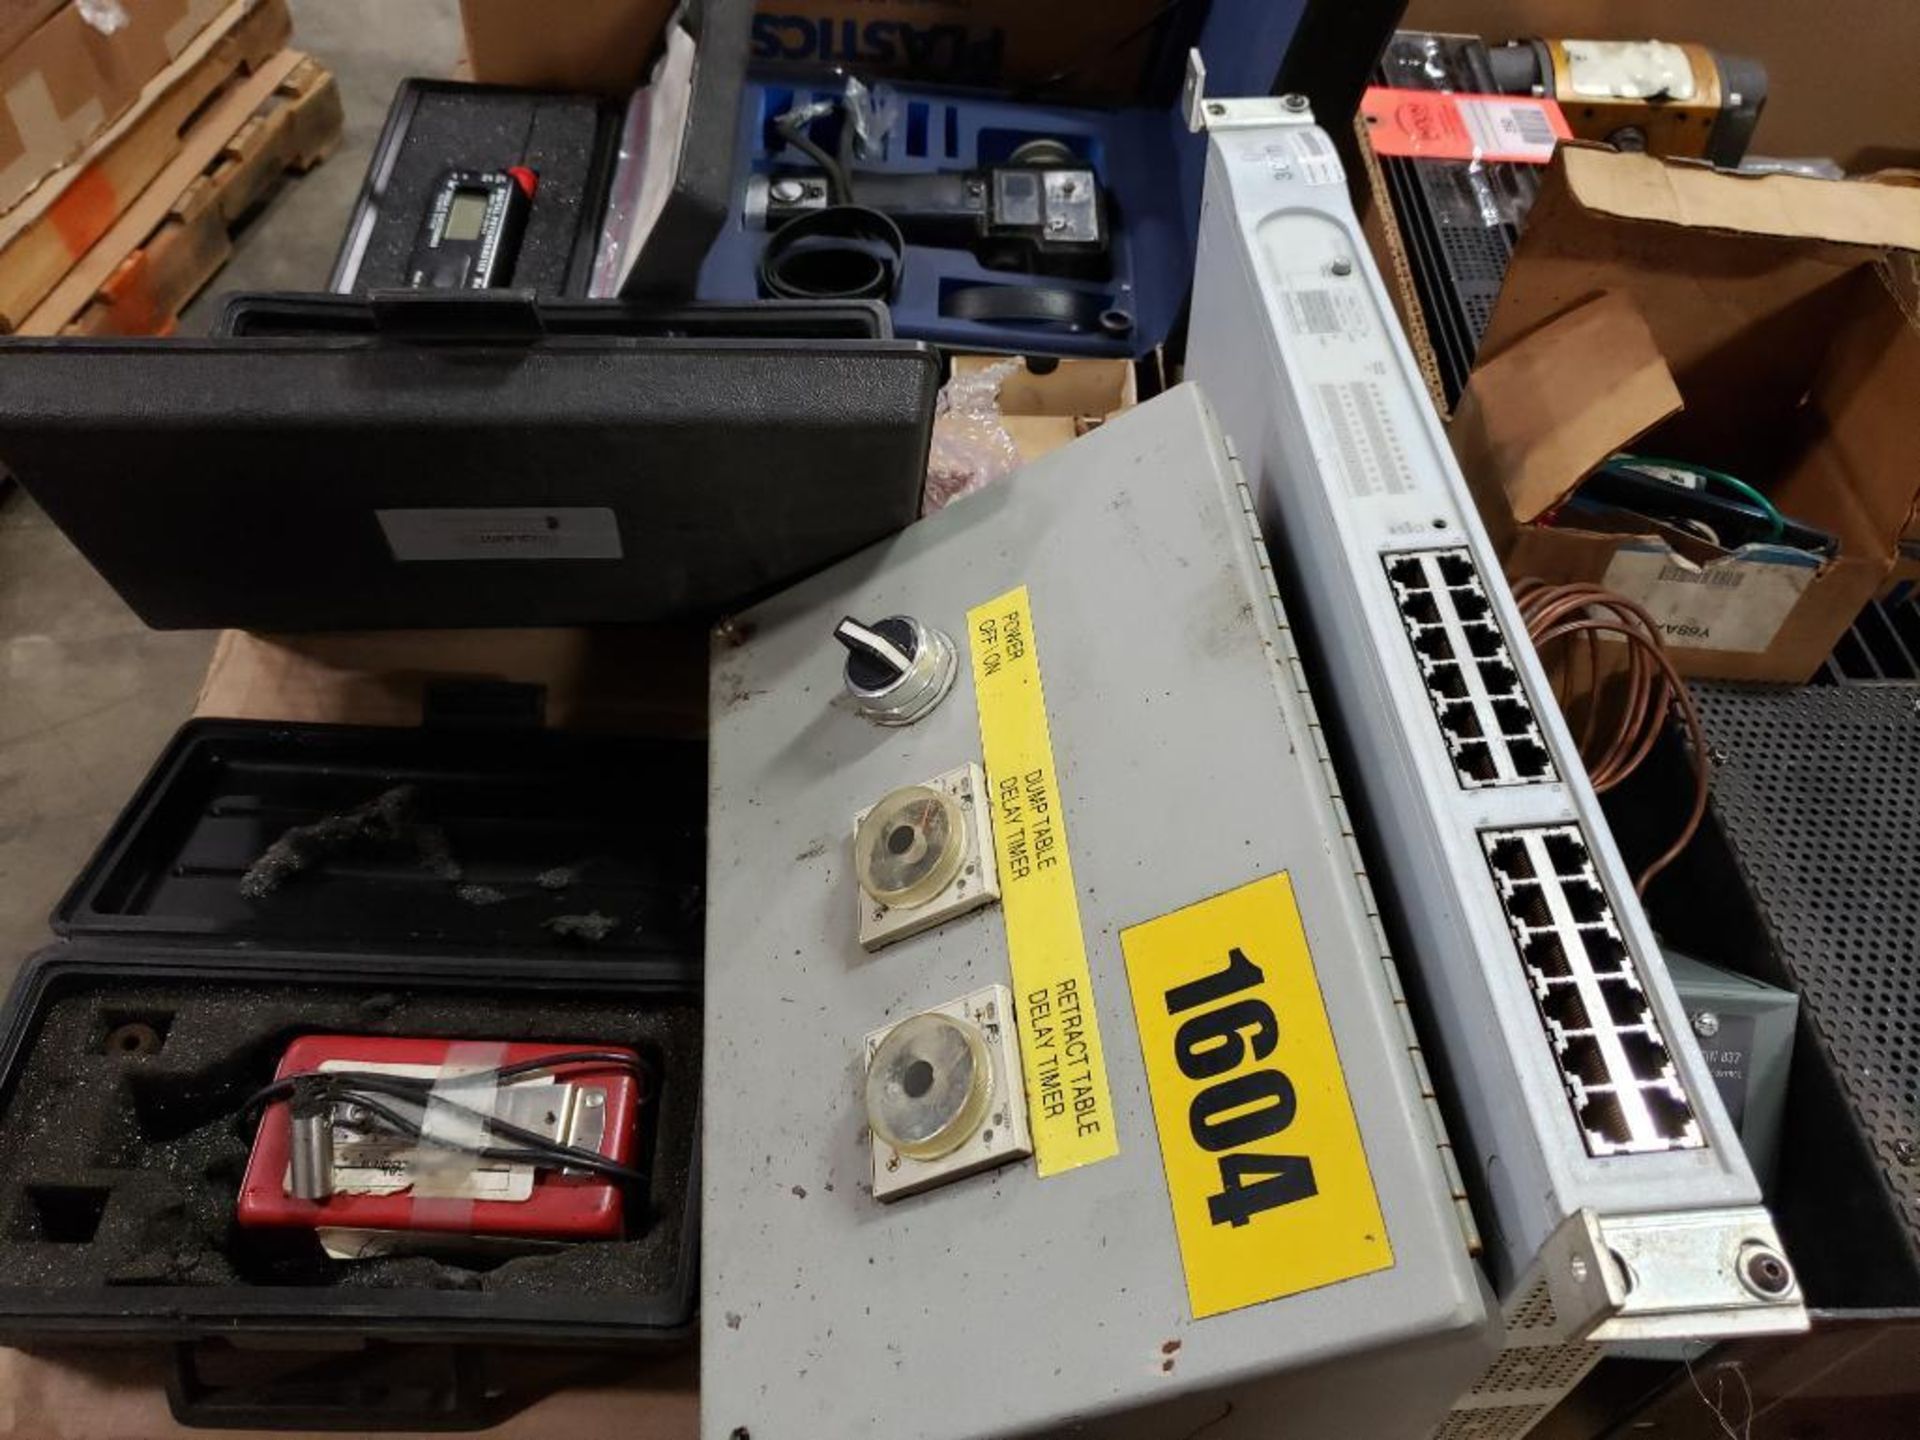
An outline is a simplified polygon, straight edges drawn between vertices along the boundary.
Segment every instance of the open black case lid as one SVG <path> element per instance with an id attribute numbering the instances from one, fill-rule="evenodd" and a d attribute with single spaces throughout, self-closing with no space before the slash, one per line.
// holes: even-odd
<path id="1" fill-rule="evenodd" d="M 140 617 L 155 628 L 229 627 L 265 631 L 613 624 L 713 616 L 819 569 L 909 524 L 919 512 L 938 378 L 938 358 L 927 345 L 891 339 L 881 308 L 733 306 L 666 310 L 622 302 L 541 301 L 507 291 L 456 297 L 412 292 L 380 297 L 245 297 L 228 309 L 227 334 L 204 340 L 19 340 L 0 343 L 0 458 Z"/>
<path id="2" fill-rule="evenodd" d="M 180 949 L 329 956 L 459 957 L 483 967 L 509 961 L 520 979 L 544 964 L 573 975 L 605 965 L 660 980 L 697 982 L 702 943 L 705 846 L 704 744 L 694 740 L 601 736 L 539 729 L 537 687 L 482 684 L 439 689 L 426 725 L 413 729 L 200 718 L 178 732 L 54 912 L 53 927 L 64 939 L 111 943 L 129 968 L 174 961 Z"/>

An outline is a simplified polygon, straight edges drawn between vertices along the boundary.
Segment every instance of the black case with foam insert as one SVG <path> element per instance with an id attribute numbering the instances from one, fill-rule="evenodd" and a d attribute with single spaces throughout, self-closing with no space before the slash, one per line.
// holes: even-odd
<path id="1" fill-rule="evenodd" d="M 584 95 L 415 78 L 402 82 L 393 100 L 335 264 L 329 290 L 357 295 L 408 283 L 408 261 L 441 180 L 449 170 L 496 171 L 522 166 L 539 176 L 516 264 L 506 283 L 547 297 L 601 295 L 690 300 L 705 251 L 725 220 L 734 188 L 734 143 L 754 10 L 753 0 L 683 0 L 660 33 L 653 68 L 631 103 Z M 598 287 L 593 283 L 604 225 L 627 237 L 634 254 L 610 252 Z M 636 214 L 645 214 L 644 235 L 627 235 Z"/>
<path id="2" fill-rule="evenodd" d="M 515 259 L 504 279 L 511 286 L 550 297 L 587 295 L 606 197 L 619 146 L 623 105 L 598 97 L 413 77 L 400 83 L 347 226 L 328 289 L 357 295 L 407 285 L 410 259 L 442 178 L 450 171 L 500 171 L 523 166 L 539 178 Z"/>
<path id="3" fill-rule="evenodd" d="M 688 1337 L 695 1318 L 705 805 L 703 741 L 607 737 L 542 729 L 530 687 L 462 687 L 417 730 L 200 719 L 179 732 L 56 911 L 57 942 L 28 960 L 0 1016 L 0 1344 L 165 1343 L 174 1346 L 173 1408 L 189 1423 L 359 1430 L 474 1428 L 533 1398 L 500 1381 L 497 1359 L 537 1349 L 575 1364 L 610 1347 L 655 1347 Z M 635 1154 L 652 1178 L 643 1203 L 629 1199 L 627 1238 L 508 1258 L 327 1261 L 303 1238 L 237 1228 L 232 1207 L 253 1137 L 234 1112 L 272 1073 L 289 1041 L 308 1033 L 614 1044 L 638 1048 L 654 1070 Z M 405 785 L 402 830 L 348 847 L 257 900 L 242 897 L 239 878 L 289 828 L 351 811 Z M 271 1375 L 231 1379 L 221 1359 L 266 1341 L 276 1351 Z"/>

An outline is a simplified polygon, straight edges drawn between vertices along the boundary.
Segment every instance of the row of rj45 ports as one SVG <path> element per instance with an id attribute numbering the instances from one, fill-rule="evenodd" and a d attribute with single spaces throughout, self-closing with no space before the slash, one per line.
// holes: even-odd
<path id="1" fill-rule="evenodd" d="M 1480 835 L 1495 886 L 1548 1043 L 1586 1147 L 1596 1157 L 1688 1148 L 1705 1143 L 1579 826 L 1557 825 L 1491 830 Z M 1466 548 L 1443 548 L 1390 554 L 1384 560 L 1387 578 L 1458 780 L 1466 788 L 1554 783 L 1559 777 L 1478 568 Z"/>
<path id="2" fill-rule="evenodd" d="M 1569 824 L 1483 831 L 1480 839 L 1539 1015 L 1588 1150 L 1597 1156 L 1695 1148 L 1705 1141 L 1580 828 Z"/>
<path id="3" fill-rule="evenodd" d="M 1501 629 L 1470 554 L 1462 547 L 1390 554 L 1384 561 L 1391 588 L 1459 782 L 1467 788 L 1537 783 L 1556 779 L 1554 767 Z"/>

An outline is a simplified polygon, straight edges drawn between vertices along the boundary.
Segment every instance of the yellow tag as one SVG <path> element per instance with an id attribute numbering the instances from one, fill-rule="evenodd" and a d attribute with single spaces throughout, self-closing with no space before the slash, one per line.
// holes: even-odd
<path id="1" fill-rule="evenodd" d="M 968 612 L 968 626 L 1005 926 L 1038 1170 L 1042 1177 L 1111 1157 L 1118 1144 L 1068 845 L 1066 820 L 1052 747 L 1028 594 L 1024 585 Z"/>
<path id="2" fill-rule="evenodd" d="M 1393 1258 L 1288 874 L 1265 878 L 1123 931 L 1121 936 L 1193 1316 L 1202 1318 L 1389 1268 Z"/>

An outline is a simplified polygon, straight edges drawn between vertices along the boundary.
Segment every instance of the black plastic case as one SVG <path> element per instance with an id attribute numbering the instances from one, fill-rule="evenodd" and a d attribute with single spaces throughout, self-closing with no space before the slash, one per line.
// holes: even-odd
<path id="1" fill-rule="evenodd" d="M 849 555 L 918 518 L 939 373 L 938 356 L 922 343 L 891 339 L 879 306 L 660 308 L 621 302 L 540 301 L 519 292 L 402 292 L 374 298 L 245 296 L 227 311 L 229 334 L 202 340 L 16 340 L 0 343 L 0 458 L 142 619 L 156 628 L 232 627 L 266 631 L 610 624 L 713 617 Z"/>
<path id="2" fill-rule="evenodd" d="M 697 1302 L 699 1046 L 705 816 L 703 742 L 600 737 L 540 730 L 517 687 L 456 690 L 420 730 L 199 720 L 179 732 L 55 913 L 60 941 L 29 959 L 0 1015 L 0 1344 L 173 1342 L 180 1361 L 171 1395 L 178 1415 L 198 1424 L 461 1429 L 493 1421 L 510 1401 L 483 1359 L 503 1349 L 661 1346 L 690 1334 Z M 250 1251 L 243 1233 L 197 1208 L 226 1184 L 252 1133 L 219 1117 L 266 1079 L 291 1036 L 337 1029 L 357 1033 L 639 1044 L 655 1061 L 657 1096 L 642 1120 L 641 1151 L 653 1175 L 650 1226 L 635 1240 L 476 1267 L 387 1259 L 381 1272 Z M 259 903 L 240 898 L 238 873 L 288 826 L 351 808 L 401 783 L 417 787 L 417 815 L 444 835 L 415 854 L 404 843 L 341 855 L 331 870 L 298 875 Z M 205 1343 L 267 1341 L 279 1350 L 373 1342 L 365 1353 L 303 1363 L 290 1383 L 229 1389 L 205 1379 Z M 569 941 L 551 921 L 587 911 L 619 921 L 602 939 Z M 159 1036 L 152 1053 L 123 1053 L 107 1039 L 134 1023 Z"/>

